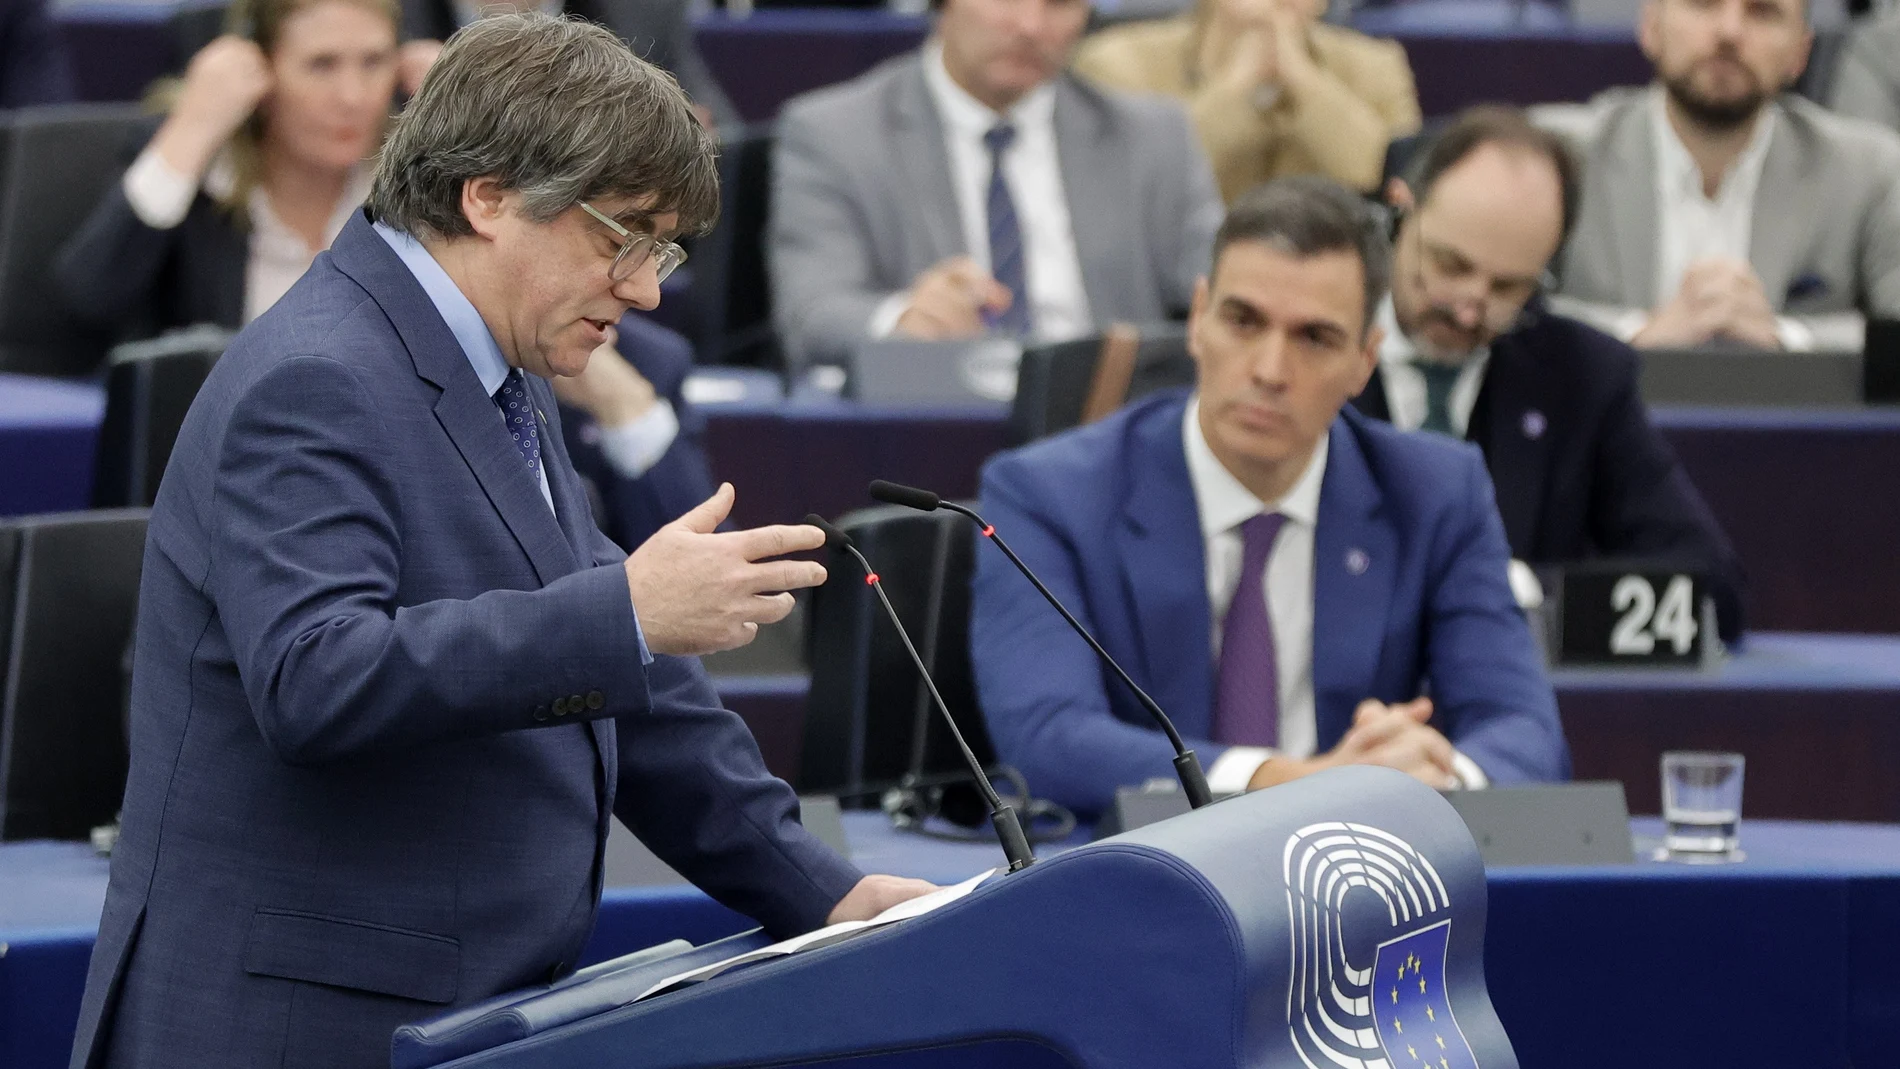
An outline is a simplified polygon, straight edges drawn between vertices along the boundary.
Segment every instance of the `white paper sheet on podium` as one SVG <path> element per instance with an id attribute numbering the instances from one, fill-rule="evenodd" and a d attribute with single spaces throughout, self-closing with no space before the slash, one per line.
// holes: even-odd
<path id="1" fill-rule="evenodd" d="M 841 922 L 774 944 L 666 978 L 651 986 L 632 1001 L 637 1002 L 675 988 L 707 980 L 731 970 L 760 961 L 830 946 L 861 933 L 920 916 L 949 904 L 967 895 L 997 871 L 992 869 L 962 882 L 895 905 L 869 920 Z"/>

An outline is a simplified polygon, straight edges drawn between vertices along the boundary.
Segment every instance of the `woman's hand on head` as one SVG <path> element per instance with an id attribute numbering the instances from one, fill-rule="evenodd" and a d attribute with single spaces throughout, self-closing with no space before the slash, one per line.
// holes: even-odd
<path id="1" fill-rule="evenodd" d="M 271 91 L 272 77 L 268 56 L 253 40 L 226 34 L 212 41 L 194 56 L 185 73 L 183 88 L 156 142 L 168 164 L 181 173 L 202 177 L 211 160 Z"/>

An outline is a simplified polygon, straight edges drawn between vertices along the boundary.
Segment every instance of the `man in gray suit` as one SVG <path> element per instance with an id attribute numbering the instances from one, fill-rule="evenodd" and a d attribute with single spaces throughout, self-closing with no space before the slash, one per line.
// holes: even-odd
<path id="1" fill-rule="evenodd" d="M 789 102 L 780 121 L 768 248 L 777 322 L 794 366 L 842 362 L 856 343 L 875 336 L 954 340 L 994 332 L 1045 342 L 1090 334 L 1112 321 L 1156 321 L 1185 310 L 1223 214 L 1211 170 L 1184 113 L 1172 102 L 1108 92 L 1064 71 L 1088 18 L 1087 0 L 942 0 L 935 32 L 920 52 L 895 59 L 852 81 Z"/>
<path id="2" fill-rule="evenodd" d="M 1648 0 L 1638 35 L 1659 76 L 1652 88 L 1610 90 L 1581 108 L 1540 110 L 1539 119 L 1576 136 L 1585 159 L 1585 181 L 1578 224 L 1560 266 L 1560 306 L 1639 346 L 1677 348 L 1716 344 L 1792 349 L 1860 349 L 1865 316 L 1900 317 L 1900 140 L 1888 131 L 1839 117 L 1783 91 L 1800 75 L 1812 41 L 1801 0 Z"/>
<path id="3" fill-rule="evenodd" d="M 1841 114 L 1867 120 L 1900 131 L 1900 66 L 1894 59 L 1900 52 L 1900 11 L 1890 11 L 1880 17 L 1864 22 L 1854 29 L 1841 57 L 1829 91 L 1829 107 Z"/>

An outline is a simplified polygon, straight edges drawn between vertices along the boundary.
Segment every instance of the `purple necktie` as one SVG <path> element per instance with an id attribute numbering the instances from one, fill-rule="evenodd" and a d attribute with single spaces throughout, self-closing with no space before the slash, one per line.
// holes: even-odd
<path id="1" fill-rule="evenodd" d="M 1274 746 L 1278 738 L 1278 678 L 1275 640 L 1264 594 L 1264 574 L 1270 551 L 1286 517 L 1276 513 L 1257 515 L 1240 525 L 1243 545 L 1241 570 L 1235 594 L 1223 622 L 1221 652 L 1217 669 L 1217 692 L 1213 732 L 1216 742 L 1234 745 Z"/>

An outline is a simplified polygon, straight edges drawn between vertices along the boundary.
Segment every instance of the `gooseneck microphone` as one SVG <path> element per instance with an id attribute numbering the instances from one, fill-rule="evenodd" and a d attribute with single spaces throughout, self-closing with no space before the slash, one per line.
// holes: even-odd
<path id="1" fill-rule="evenodd" d="M 821 517 L 814 514 L 806 516 L 804 522 L 819 529 L 825 534 L 827 546 L 845 551 L 856 560 L 865 573 L 865 581 L 874 591 L 919 673 L 932 699 L 948 728 L 990 809 L 991 821 L 1009 862 L 1007 871 L 1012 873 L 1031 865 L 1035 859 L 1015 809 L 1004 803 L 956 724 L 928 671 L 882 587 L 877 573 L 849 536 Z"/>
<path id="2" fill-rule="evenodd" d="M 1165 733 L 1175 752 L 1174 766 L 1191 808 L 1199 808 L 1212 802 L 1212 794 L 1195 752 L 1187 747 L 1171 720 L 1155 701 L 1143 690 L 1016 554 L 984 518 L 969 508 L 943 499 L 936 493 L 883 480 L 874 480 L 869 487 L 870 496 L 881 502 L 924 511 L 946 510 L 962 515 L 976 524 L 984 537 L 995 545 L 1129 689 Z"/>

